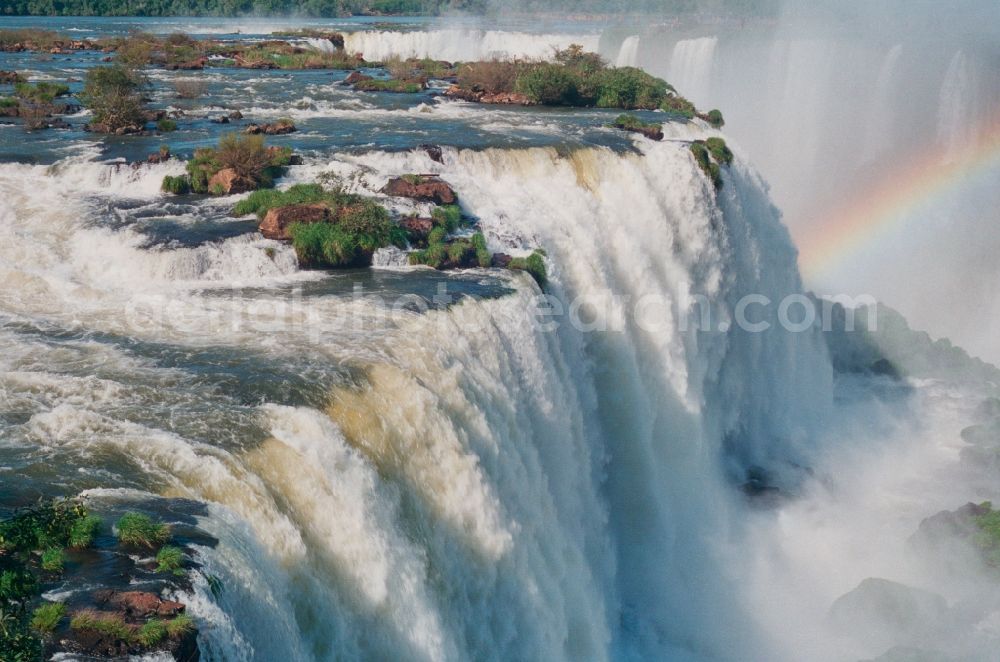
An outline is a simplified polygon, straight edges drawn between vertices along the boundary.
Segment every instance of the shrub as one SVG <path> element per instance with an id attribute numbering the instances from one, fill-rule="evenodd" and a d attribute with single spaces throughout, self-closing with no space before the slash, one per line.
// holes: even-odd
<path id="1" fill-rule="evenodd" d="M 168 176 L 164 177 L 161 186 L 161 191 L 179 195 L 191 192 L 191 182 L 189 176 Z"/>
<path id="2" fill-rule="evenodd" d="M 722 113 L 717 109 L 712 109 L 704 116 L 706 121 L 708 121 L 714 128 L 721 128 L 725 123 Z"/>
<path id="3" fill-rule="evenodd" d="M 630 130 L 642 130 L 657 129 L 661 127 L 658 123 L 650 122 L 645 122 L 635 115 L 629 114 L 620 114 L 612 124 L 613 127 Z"/>
<path id="4" fill-rule="evenodd" d="M 191 631 L 194 627 L 194 621 L 188 614 L 180 614 L 165 623 L 168 635 L 175 638 L 183 635 Z"/>
<path id="5" fill-rule="evenodd" d="M 264 136 L 229 133 L 221 137 L 216 152 L 216 159 L 223 168 L 231 168 L 241 176 L 260 181 L 264 179 L 265 170 L 270 166 L 272 158 L 264 143 Z"/>
<path id="6" fill-rule="evenodd" d="M 444 228 L 448 234 L 456 231 L 459 226 L 461 219 L 461 209 L 456 205 L 448 205 L 444 206 L 435 207 L 432 212 L 432 218 L 436 226 Z"/>
<path id="7" fill-rule="evenodd" d="M 548 63 L 542 63 L 534 66 L 521 73 L 516 82 L 516 91 L 523 94 L 536 103 L 543 105 L 577 105 L 580 101 L 579 87 L 580 83 L 579 75 L 564 65 Z"/>
<path id="8" fill-rule="evenodd" d="M 55 500 L 20 513 L 0 523 L 0 550 L 10 555 L 25 557 L 31 552 L 52 547 L 64 547 L 69 543 L 71 533 L 76 522 L 88 516 L 88 511 L 80 502 L 73 500 Z"/>
<path id="9" fill-rule="evenodd" d="M 691 144 L 690 149 L 695 158 L 696 162 L 705 174 L 709 177 L 716 189 L 721 188 L 722 184 L 721 172 L 718 164 L 712 160 L 710 153 L 704 142 L 696 141 Z"/>
<path id="10" fill-rule="evenodd" d="M 979 504 L 988 511 L 973 518 L 978 530 L 972 539 L 981 552 L 989 565 L 1000 566 L 1000 511 L 993 509 L 990 501 Z"/>
<path id="11" fill-rule="evenodd" d="M 169 572 L 179 576 L 184 574 L 182 567 L 184 558 L 183 551 L 178 547 L 167 545 L 160 549 L 156 556 L 157 567 L 156 572 Z"/>
<path id="12" fill-rule="evenodd" d="M 153 547 L 166 542 L 170 536 L 170 530 L 168 525 L 161 523 L 157 523 L 147 516 L 139 513 L 129 512 L 122 516 L 117 523 L 117 536 L 120 543 L 127 545 Z"/>
<path id="13" fill-rule="evenodd" d="M 142 35 L 136 34 L 120 41 L 115 52 L 114 61 L 123 66 L 130 69 L 138 69 L 150 64 L 156 37 L 149 35 Z"/>
<path id="14" fill-rule="evenodd" d="M 195 150 L 193 157 L 186 164 L 190 186 L 192 192 L 204 194 L 208 192 L 208 181 L 210 177 L 222 169 L 222 165 L 218 161 L 215 148 L 200 148 Z"/>
<path id="15" fill-rule="evenodd" d="M 56 547 L 52 547 L 43 551 L 41 558 L 41 566 L 45 571 L 59 573 L 63 572 L 64 562 L 64 558 L 63 549 Z"/>
<path id="16" fill-rule="evenodd" d="M 12 97 L 0 97 L 0 108 L 10 108 L 18 106 L 19 104 L 18 100 Z"/>
<path id="17" fill-rule="evenodd" d="M 486 268 L 490 266 L 492 262 L 492 255 L 487 247 L 484 235 L 480 232 L 476 232 L 472 237 L 471 242 L 472 247 L 475 252 L 476 260 L 479 267 Z"/>
<path id="18" fill-rule="evenodd" d="M 110 132 L 126 126 L 141 126 L 144 122 L 140 92 L 141 82 L 134 73 L 121 66 L 92 67 L 86 74 L 84 89 L 80 97 L 84 105 L 92 111 L 95 123 L 105 126 Z"/>
<path id="19" fill-rule="evenodd" d="M 168 633 L 167 627 L 164 621 L 157 619 L 152 619 L 141 626 L 134 638 L 142 645 L 146 647 L 152 647 L 157 645 L 167 637 Z"/>
<path id="20" fill-rule="evenodd" d="M 107 614 L 87 609 L 76 613 L 71 620 L 70 627 L 75 630 L 83 630 L 92 631 L 114 639 L 129 642 L 134 638 L 132 630 L 121 617 L 113 614 Z"/>
<path id="21" fill-rule="evenodd" d="M 289 231 L 298 259 L 303 265 L 313 267 L 337 267 L 362 266 L 370 263 L 371 254 L 379 248 L 391 245 L 402 247 L 406 244 L 405 232 L 391 220 L 387 211 L 373 200 L 362 200 L 339 209 L 337 223 L 291 224 Z"/>
<path id="22" fill-rule="evenodd" d="M 423 83 L 418 81 L 393 79 L 387 80 L 370 79 L 357 82 L 354 86 L 357 91 L 406 93 L 413 94 L 423 91 L 424 87 Z"/>
<path id="23" fill-rule="evenodd" d="M 20 603 L 33 596 L 37 589 L 38 583 L 34 575 L 24 567 L 0 571 L 0 602 L 13 602 Z"/>
<path id="24" fill-rule="evenodd" d="M 696 110 L 695 105 L 683 97 L 675 95 L 669 95 L 661 102 L 660 107 L 665 111 L 679 115 L 687 119 L 691 119 L 695 116 Z"/>
<path id="25" fill-rule="evenodd" d="M 319 184 L 297 184 L 284 191 L 265 189 L 255 191 L 235 205 L 233 212 L 236 216 L 241 216 L 254 213 L 262 220 L 270 209 L 295 204 L 306 204 L 327 201 L 336 203 L 337 199 L 336 195 L 327 191 Z"/>
<path id="26" fill-rule="evenodd" d="M 544 259 L 544 253 L 536 249 L 532 254 L 526 257 L 517 257 L 512 259 L 508 266 L 510 269 L 526 271 L 532 276 L 540 287 L 544 287 L 547 282 L 547 272 Z"/>
<path id="27" fill-rule="evenodd" d="M 187 99 L 195 99 L 200 97 L 207 91 L 207 85 L 204 81 L 196 79 L 182 79 L 173 81 L 173 87 L 178 98 Z"/>
<path id="28" fill-rule="evenodd" d="M 573 69 L 579 72 L 583 75 L 591 75 L 599 72 L 605 69 L 607 65 L 603 59 L 599 54 L 584 51 L 582 46 L 578 44 L 572 44 L 564 50 L 557 50 L 555 54 L 555 60 L 569 68 Z"/>
<path id="29" fill-rule="evenodd" d="M 706 147 L 718 164 L 724 164 L 728 165 L 732 163 L 734 156 L 732 152 L 728 147 L 722 138 L 714 137 L 706 139 L 705 143 Z"/>
<path id="30" fill-rule="evenodd" d="M 459 86 L 463 88 L 492 94 L 513 92 L 515 88 L 520 71 L 526 66 L 521 63 L 494 60 L 484 62 L 468 63 L 458 68 L 457 78 Z"/>
<path id="31" fill-rule="evenodd" d="M 172 132 L 177 130 L 177 123 L 171 119 L 165 118 L 158 121 L 156 126 L 158 131 L 166 133 L 168 132 Z"/>
<path id="32" fill-rule="evenodd" d="M 30 102 L 44 104 L 52 103 L 56 97 L 69 95 L 69 87 L 65 84 L 46 81 L 42 81 L 34 84 L 23 82 L 15 83 L 15 95 Z"/>
<path id="33" fill-rule="evenodd" d="M 55 602 L 53 603 L 45 603 L 34 610 L 31 620 L 31 627 L 40 632 L 49 633 L 54 631 L 65 614 L 66 609 L 64 603 Z"/>
<path id="34" fill-rule="evenodd" d="M 669 88 L 666 82 L 634 67 L 609 68 L 596 74 L 588 84 L 588 96 L 593 96 L 595 105 L 606 108 L 639 109 L 646 109 L 650 110 L 658 108 L 666 96 Z"/>
<path id="35" fill-rule="evenodd" d="M 67 546 L 73 549 L 82 549 L 89 546 L 94 542 L 94 538 L 101 527 L 101 518 L 96 515 L 87 515 L 75 521 L 69 531 L 69 539 L 67 542 Z"/>

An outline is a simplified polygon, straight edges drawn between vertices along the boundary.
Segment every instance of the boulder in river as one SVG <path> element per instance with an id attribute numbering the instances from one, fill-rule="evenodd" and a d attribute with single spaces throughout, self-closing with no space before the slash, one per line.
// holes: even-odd
<path id="1" fill-rule="evenodd" d="M 392 178 L 383 189 L 384 193 L 391 196 L 411 198 L 417 200 L 433 202 L 442 205 L 454 204 L 457 198 L 452 188 L 445 182 L 433 175 L 409 175 L 401 177 Z"/>
<path id="2" fill-rule="evenodd" d="M 408 236 L 411 241 L 420 241 L 425 240 L 435 225 L 433 219 L 424 217 L 410 216 L 412 217 L 406 217 L 400 220 L 400 226 L 406 231 Z"/>
<path id="3" fill-rule="evenodd" d="M 280 135 L 295 132 L 298 128 L 289 120 L 279 120 L 273 123 L 257 124 L 250 124 L 243 132 L 250 134 Z"/>
<path id="4" fill-rule="evenodd" d="M 369 80 L 373 80 L 371 76 L 364 74 L 358 71 L 353 71 L 344 79 L 343 84 L 348 85 L 353 85 L 359 82 Z"/>
<path id="5" fill-rule="evenodd" d="M 328 205 L 321 203 L 313 203 L 311 204 L 297 204 L 274 208 L 269 210 L 259 225 L 260 232 L 268 239 L 281 240 L 291 240 L 288 229 L 293 223 L 306 223 L 329 222 L 333 221 L 333 212 Z"/>
<path id="6" fill-rule="evenodd" d="M 248 192 L 258 188 L 258 183 L 251 178 L 239 175 L 236 171 L 231 168 L 225 168 L 212 175 L 208 182 L 208 190 L 215 194 L 232 194 Z"/>

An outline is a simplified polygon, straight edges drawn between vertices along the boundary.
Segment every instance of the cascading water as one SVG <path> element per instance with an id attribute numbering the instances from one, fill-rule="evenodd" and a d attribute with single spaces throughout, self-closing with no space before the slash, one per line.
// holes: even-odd
<path id="1" fill-rule="evenodd" d="M 675 44 L 669 65 L 670 79 L 677 89 L 683 89 L 688 96 L 697 103 L 705 103 L 709 96 L 709 86 L 712 80 L 712 69 L 718 40 L 715 36 L 681 40 Z"/>
<path id="2" fill-rule="evenodd" d="M 345 51 L 352 53 L 363 53 L 366 59 L 373 61 L 382 61 L 395 57 L 404 58 L 431 58 L 452 61 L 476 61 L 494 58 L 509 59 L 516 57 L 534 59 L 551 59 L 556 51 L 574 44 L 582 45 L 587 51 L 597 51 L 599 39 L 598 34 L 547 34 L 470 29 L 442 29 L 425 31 L 360 31 L 345 34 Z"/>

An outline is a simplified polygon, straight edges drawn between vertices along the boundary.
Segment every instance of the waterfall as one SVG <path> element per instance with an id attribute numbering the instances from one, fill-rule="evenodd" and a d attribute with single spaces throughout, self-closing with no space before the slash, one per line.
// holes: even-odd
<path id="1" fill-rule="evenodd" d="M 675 44 L 668 68 L 670 83 L 683 94 L 699 104 L 704 104 L 709 97 L 711 87 L 713 67 L 718 38 L 713 36 L 681 40 Z"/>
<path id="2" fill-rule="evenodd" d="M 894 122 L 892 104 L 897 91 L 895 83 L 900 56 L 903 49 L 902 44 L 896 44 L 887 53 L 880 67 L 873 91 L 870 109 L 868 113 L 863 159 L 867 161 L 873 161 L 893 146 Z"/>
<path id="3" fill-rule="evenodd" d="M 640 44 L 640 36 L 633 35 L 626 38 L 623 42 L 620 48 L 617 56 L 615 60 L 615 66 L 620 67 L 631 66 L 633 67 L 638 66 L 638 51 Z"/>
<path id="4" fill-rule="evenodd" d="M 550 330 L 532 318 L 539 291 L 526 274 L 511 276 L 512 294 L 423 313 L 402 311 L 386 326 L 358 329 L 338 322 L 346 311 L 375 319 L 366 300 L 325 296 L 292 302 L 305 308 L 282 318 L 285 295 L 259 275 L 257 289 L 226 298 L 155 265 L 207 247 L 157 252 L 128 241 L 128 230 L 91 226 L 103 213 L 92 198 L 113 193 L 114 181 L 63 190 L 63 204 L 31 219 L 20 212 L 34 204 L 13 185 L 33 175 L 35 193 L 57 190 L 73 167 L 4 166 L 5 200 L 19 210 L 4 243 L 36 246 L 32 261 L 1 253 L 8 275 L 36 283 L 4 293 L 4 312 L 129 337 L 152 348 L 173 342 L 187 355 L 229 351 L 262 365 L 287 365 L 290 374 L 332 374 L 322 406 L 242 400 L 177 379 L 175 371 L 129 356 L 129 348 L 90 341 L 69 364 L 60 351 L 5 333 L 5 393 L 28 404 L 29 418 L 14 440 L 78 462 L 128 460 L 141 485 L 163 497 L 183 497 L 211 504 L 201 526 L 221 542 L 197 553 L 226 589 L 217 599 L 198 583 L 188 601 L 197 617 L 212 624 L 202 648 L 234 660 L 282 654 L 289 659 L 547 660 L 764 656 L 767 648 L 744 604 L 731 596 L 729 538 L 741 536 L 742 497 L 736 487 L 753 467 L 764 467 L 782 486 L 795 484 L 797 467 L 809 465 L 831 395 L 829 360 L 817 333 L 774 330 L 753 334 L 732 323 L 736 303 L 746 294 L 761 293 L 775 301 L 801 290 L 793 248 L 761 181 L 740 157 L 728 170 L 719 193 L 696 166 L 685 141 L 704 136 L 696 126 L 667 126 L 670 141 L 637 143 L 643 153 L 618 153 L 602 148 L 445 151 L 444 164 L 431 163 L 423 152 L 342 156 L 336 166 L 367 172 L 374 191 L 388 175 L 436 170 L 458 190 L 465 212 L 478 218 L 493 250 L 548 249 L 551 301 L 572 313 Z M 134 327 L 116 280 L 126 281 L 133 301 L 175 282 L 172 303 L 182 314 Z M 245 257 L 216 263 L 216 278 L 245 279 Z M 160 430 L 162 397 L 173 412 L 205 412 Z M 55 264 L 66 251 L 77 256 L 40 281 L 36 261 Z M 143 275 L 109 277 L 95 267 L 100 259 Z M 43 375 L 60 385 L 40 404 L 33 395 Z M 234 426 L 242 431 L 235 442 L 206 442 Z M 694 322 L 705 305 L 713 321 L 707 329 Z M 36 379 L 29 380 L 18 362 L 29 356 Z M 170 387 L 126 388 L 134 379 Z M 253 236 L 237 240 L 263 255 Z M 235 316 L 252 324 L 219 324 Z M 89 379 L 98 364 L 104 379 Z"/>
<path id="5" fill-rule="evenodd" d="M 451 61 L 474 61 L 494 58 L 551 59 L 556 51 L 575 43 L 581 45 L 588 51 L 598 51 L 599 34 L 545 34 L 469 29 L 443 29 L 438 30 L 401 32 L 395 31 L 360 31 L 345 34 L 345 50 L 350 53 L 362 53 L 368 61 L 383 61 L 394 57 L 407 58 L 429 58 Z"/>
<path id="6" fill-rule="evenodd" d="M 938 120 L 938 140 L 945 149 L 949 160 L 971 143 L 975 136 L 975 121 L 974 76 L 971 63 L 963 51 L 957 51 L 951 60 L 942 83 L 939 95 Z"/>

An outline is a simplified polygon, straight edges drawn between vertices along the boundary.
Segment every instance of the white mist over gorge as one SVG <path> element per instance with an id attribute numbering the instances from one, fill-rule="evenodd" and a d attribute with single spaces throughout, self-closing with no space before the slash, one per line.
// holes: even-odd
<path id="1" fill-rule="evenodd" d="M 0 19 L 0 407 L 0 659 L 568 661 L 975 662 L 995 659 L 1000 636 L 1000 387 L 996 243 L 1000 166 L 1000 36 L 990 3 L 817 6 L 717 2 L 628 14 L 620 4 L 580 6 L 578 14 L 534 3 L 492 3 L 483 14 L 377 18 L 7 17 Z"/>

